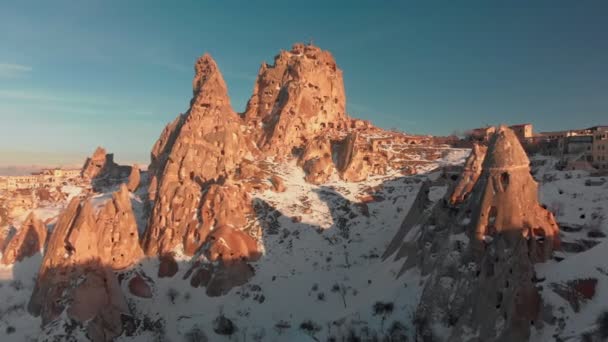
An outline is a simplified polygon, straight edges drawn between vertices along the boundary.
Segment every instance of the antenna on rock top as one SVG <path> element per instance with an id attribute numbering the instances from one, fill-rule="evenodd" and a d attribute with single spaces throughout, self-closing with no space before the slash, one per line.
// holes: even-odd
<path id="1" fill-rule="evenodd" d="M 308 45 L 311 46 L 313 45 L 313 39 L 312 36 L 309 40 L 309 41 Z"/>

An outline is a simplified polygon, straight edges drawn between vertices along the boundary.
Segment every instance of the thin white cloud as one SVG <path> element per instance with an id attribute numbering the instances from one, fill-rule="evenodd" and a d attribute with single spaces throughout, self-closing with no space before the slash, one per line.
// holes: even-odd
<path id="1" fill-rule="evenodd" d="M 0 77 L 9 78 L 15 77 L 28 73 L 32 71 L 32 67 L 18 64 L 0 63 Z"/>

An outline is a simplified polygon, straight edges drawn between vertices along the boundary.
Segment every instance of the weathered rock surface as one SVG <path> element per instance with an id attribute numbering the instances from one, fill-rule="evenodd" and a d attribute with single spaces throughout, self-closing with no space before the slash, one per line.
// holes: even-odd
<path id="1" fill-rule="evenodd" d="M 193 96 L 190 109 L 182 119 L 176 120 L 171 127 L 167 128 L 155 146 L 153 171 L 157 169 L 157 189 L 154 203 L 148 228 L 145 233 L 143 244 L 147 255 L 159 255 L 173 252 L 182 242 L 187 230 L 192 230 L 203 223 L 202 217 L 196 213 L 203 193 L 209 184 L 220 181 L 233 174 L 240 162 L 255 149 L 244 134 L 241 118 L 232 110 L 225 83 L 214 60 L 209 55 L 205 55 L 197 61 L 195 68 L 196 72 L 193 82 Z M 161 172 L 159 168 L 166 155 L 166 162 Z"/>
<path id="2" fill-rule="evenodd" d="M 164 170 L 172 148 L 182 127 L 186 120 L 187 114 L 180 114 L 175 120 L 167 125 L 154 145 L 151 154 L 151 161 L 148 168 L 148 173 L 150 176 L 150 182 L 148 191 L 150 200 L 154 201 L 156 197 L 156 193 L 158 189 L 158 180 Z"/>
<path id="3" fill-rule="evenodd" d="M 483 251 L 487 237 L 513 232 L 517 235 L 522 235 L 531 241 L 532 253 L 531 257 L 533 261 L 546 261 L 559 243 L 559 229 L 552 213 L 542 207 L 538 200 L 538 185 L 531 175 L 528 158 L 516 135 L 509 128 L 501 127 L 492 138 L 488 152 L 483 164 L 483 171 L 472 193 L 472 203 L 480 203 L 472 209 L 472 222 L 475 233 L 475 245 L 478 250 Z"/>
<path id="4" fill-rule="evenodd" d="M 141 176 L 139 167 L 137 165 L 133 165 L 131 168 L 131 172 L 128 179 L 127 186 L 128 190 L 131 192 L 136 192 L 139 187 L 141 180 Z"/>
<path id="5" fill-rule="evenodd" d="M 188 273 L 192 275 L 190 283 L 194 287 L 206 287 L 206 293 L 210 296 L 218 296 L 226 294 L 233 287 L 245 284 L 255 273 L 249 262 L 258 260 L 261 255 L 258 246 L 257 240 L 250 235 L 244 232 L 228 226 L 221 226 L 210 233 L 203 250 L 203 255 L 212 263 L 203 263 L 199 262 L 195 263 Z"/>
<path id="6" fill-rule="evenodd" d="M 450 202 L 453 206 L 463 202 L 465 199 L 471 192 L 478 179 L 481 174 L 483 162 L 485 158 L 487 150 L 487 147 L 479 144 L 474 144 L 470 154 L 465 163 L 463 172 L 459 178 L 450 198 Z"/>
<path id="7" fill-rule="evenodd" d="M 91 205 L 87 202 L 81 205 L 78 199 L 73 199 L 60 217 L 50 237 L 39 272 L 35 288 L 27 308 L 33 315 L 42 317 L 42 324 L 46 325 L 55 320 L 67 309 L 67 316 L 85 325 L 88 334 L 92 341 L 110 341 L 122 332 L 122 315 L 129 315 L 129 310 L 116 278 L 110 266 L 103 264 L 98 247 L 100 230 L 96 227 L 94 215 Z"/>
<path id="8" fill-rule="evenodd" d="M 465 198 L 459 210 L 447 206 L 447 201 L 439 201 L 431 211 L 423 209 L 429 202 L 422 199 L 413 207 L 424 214 L 407 216 L 410 221 L 401 228 L 395 239 L 403 241 L 398 250 L 392 242 L 386 256 L 394 255 L 398 259 L 405 258 L 401 274 L 417 266 L 423 275 L 428 276 L 416 314 L 418 339 L 426 341 L 468 341 L 472 339 L 483 341 L 517 341 L 529 339 L 531 326 L 543 325 L 539 317 L 542 306 L 542 299 L 534 283 L 534 263 L 546 260 L 558 244 L 558 228 L 552 215 L 538 204 L 537 184 L 530 175 L 527 157 L 516 136 L 510 129 L 501 127 L 491 140 L 479 179 L 472 188 L 471 195 Z M 418 236 L 412 240 L 406 240 L 405 236 Z M 472 170 L 464 170 L 465 177 Z"/>
<path id="9" fill-rule="evenodd" d="M 291 51 L 282 51 L 275 58 L 273 67 L 262 63 L 254 88 L 254 92 L 248 103 L 244 116 L 249 126 L 254 128 L 253 133 L 259 146 L 270 154 L 280 157 L 293 153 L 293 147 L 303 147 L 306 142 L 328 131 L 347 128 L 351 122 L 345 111 L 345 95 L 342 74 L 333 57 L 330 53 L 312 45 L 295 44 Z"/>
<path id="10" fill-rule="evenodd" d="M 370 166 L 369 161 L 364 152 L 357 148 L 357 144 L 359 137 L 356 132 L 348 135 L 345 140 L 339 154 L 338 161 L 338 168 L 341 180 L 351 182 L 359 182 L 364 180 L 368 177 L 370 170 Z"/>
<path id="11" fill-rule="evenodd" d="M 143 258 L 143 253 L 139 244 L 139 237 L 136 220 L 132 208 L 129 190 L 125 184 L 122 184 L 119 191 L 113 194 L 111 201 L 108 201 L 98 214 L 95 222 L 97 231 L 98 247 L 99 258 L 104 265 L 116 270 L 127 268 Z"/>
<path id="12" fill-rule="evenodd" d="M 326 136 L 321 136 L 309 141 L 306 145 L 303 153 L 298 160 L 298 165 L 302 167 L 305 173 L 305 180 L 310 183 L 315 184 L 322 184 L 326 182 L 333 173 L 335 169 L 332 154 L 331 142 Z"/>
<path id="13" fill-rule="evenodd" d="M 137 274 L 129 280 L 128 285 L 129 292 L 134 295 L 138 297 L 145 298 L 152 298 L 153 294 L 151 286 L 147 282 L 141 275 Z"/>
<path id="14" fill-rule="evenodd" d="M 281 193 L 281 192 L 285 192 L 287 189 L 284 183 L 284 179 L 277 175 L 272 175 L 270 179 L 273 189 L 273 191 Z"/>
<path id="15" fill-rule="evenodd" d="M 13 227 L 6 225 L 7 226 L 2 226 L 0 229 L 0 253 L 3 253 L 6 247 L 12 238 L 15 233 Z"/>
<path id="16" fill-rule="evenodd" d="M 245 261 L 254 261 L 258 259 L 261 254 L 258 249 L 257 242 L 253 237 L 246 233 L 228 226 L 222 226 L 210 233 L 209 240 L 209 245 L 205 252 L 209 260 L 212 261 L 233 262 L 238 260 Z"/>
<path id="17" fill-rule="evenodd" d="M 106 165 L 106 163 L 113 163 L 112 157 L 107 158 L 109 157 L 105 149 L 101 147 L 99 147 L 94 151 L 93 155 L 86 160 L 82 170 L 82 176 L 86 179 L 92 179 L 99 175 Z"/>
<path id="18" fill-rule="evenodd" d="M 199 209 L 202 223 L 198 225 L 190 225 L 186 228 L 186 232 L 183 243 L 185 255 L 194 255 L 198 250 L 208 239 L 209 233 L 223 226 L 230 227 L 236 232 L 240 232 L 245 226 L 253 211 L 252 204 L 252 200 L 248 193 L 241 184 L 235 183 L 227 183 L 222 185 L 214 184 L 210 186 L 204 196 Z"/>
<path id="19" fill-rule="evenodd" d="M 87 158 L 81 172 L 83 178 L 91 181 L 100 178 L 107 178 L 116 179 L 126 177 L 131 171 L 131 167 L 118 165 L 114 161 L 114 155 L 107 153 L 105 149 L 101 147 L 98 147 L 91 157 Z"/>
<path id="20" fill-rule="evenodd" d="M 37 218 L 33 212 L 32 212 L 22 224 L 18 232 L 8 242 L 3 250 L 2 263 L 6 265 L 10 265 L 23 260 L 25 258 L 30 257 L 41 251 L 44 247 L 47 236 L 47 228 L 45 224 Z"/>

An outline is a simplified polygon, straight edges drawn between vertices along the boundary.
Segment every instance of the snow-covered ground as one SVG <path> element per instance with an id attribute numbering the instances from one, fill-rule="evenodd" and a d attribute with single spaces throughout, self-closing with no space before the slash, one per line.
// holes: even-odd
<path id="1" fill-rule="evenodd" d="M 293 163 L 273 165 L 273 169 L 285 179 L 286 193 L 276 193 L 270 190 L 252 194 L 257 210 L 252 226 L 260 227 L 264 256 L 253 264 L 255 275 L 246 285 L 234 288 L 225 296 L 208 298 L 204 289 L 191 287 L 184 275 L 188 269 L 187 260 L 181 260 L 179 273 L 171 278 L 157 278 L 158 259 L 143 260 L 134 270 L 144 274 L 154 282 L 154 298 L 144 299 L 130 295 L 125 281 L 122 286 L 136 318 L 143 321 L 137 330 L 121 336 L 118 341 L 198 341 L 195 337 L 204 333 L 210 341 L 326 341 L 333 337 L 339 341 L 350 334 L 364 338 L 400 333 L 413 338 L 413 317 L 424 281 L 414 269 L 397 278 L 402 262 L 382 261 L 380 257 L 400 226 L 425 178 L 434 180 L 430 194 L 431 200 L 439 200 L 447 190 L 436 167 L 462 164 L 469 150 L 446 149 L 439 160 L 423 164 L 420 175 L 404 176 L 397 172 L 373 177 L 363 183 L 345 183 L 335 176 L 326 184 L 318 186 L 305 183 L 303 171 Z M 556 322 L 535 333 L 534 341 L 553 340 L 552 334 L 575 335 L 592 327 L 600 311 L 608 309 L 608 251 L 605 239 L 588 237 L 590 229 L 607 233 L 608 183 L 602 186 L 585 186 L 588 173 L 555 171 L 550 158 L 534 170 L 540 186 L 541 203 L 559 210 L 556 216 L 560 224 L 568 225 L 570 231 L 563 233 L 563 241 L 594 240 L 600 244 L 584 252 L 557 252 L 556 259 L 536 267 L 543 297 L 552 307 Z M 39 319 L 29 316 L 25 310 L 40 259 L 39 255 L 9 268 L 0 268 L 0 334 L 12 326 L 12 334 L 5 334 L 1 341 L 28 341 L 27 337 L 40 334 Z M 552 291 L 552 284 L 590 277 L 598 279 L 595 298 L 582 302 L 577 314 L 567 301 Z M 234 322 L 236 330 L 232 337 L 214 333 L 214 322 L 220 315 Z M 143 205 L 137 195 L 132 199 L 139 218 Z M 101 193 L 94 200 L 97 207 L 110 197 Z"/>
<path id="2" fill-rule="evenodd" d="M 555 159 L 544 157 L 532 158 L 534 174 L 539 184 L 541 202 L 554 212 L 561 229 L 562 251 L 556 252 L 554 260 L 536 266 L 537 277 L 541 286 L 544 305 L 552 309 L 554 324 L 545 324 L 545 328 L 533 335 L 532 341 L 543 341 L 553 340 L 555 334 L 559 335 L 562 341 L 580 341 L 582 333 L 589 332 L 596 328 L 596 321 L 601 313 L 608 311 L 608 240 L 604 237 L 608 236 L 608 181 L 601 185 L 585 185 L 589 181 L 601 181 L 602 177 L 593 177 L 586 171 L 559 171 L 554 169 Z M 571 294 L 564 297 L 557 294 L 556 287 L 567 288 Z M 578 283 L 582 294 L 576 288 Z M 568 297 L 578 297 L 567 301 Z M 595 285 L 595 291 L 589 290 Z"/>
<path id="3" fill-rule="evenodd" d="M 166 336 L 178 341 L 198 329 L 214 340 L 222 340 L 213 331 L 213 322 L 220 314 L 230 319 L 238 329 L 231 340 L 294 341 L 327 340 L 331 337 L 342 338 L 352 332 L 358 335 L 383 336 L 402 327 L 411 335 L 413 315 L 422 287 L 419 275 L 413 272 L 396 279 L 402 264 L 381 261 L 380 256 L 402 222 L 419 190 L 423 177 L 438 178 L 440 171 L 429 172 L 440 166 L 462 163 L 470 151 L 458 149 L 445 149 L 443 158 L 425 165 L 424 175 L 406 177 L 397 172 L 373 177 L 362 183 L 345 183 L 335 175 L 325 184 L 318 186 L 305 183 L 303 171 L 293 163 L 273 165 L 273 170 L 283 178 L 288 191 L 278 194 L 270 190 L 253 194 L 258 217 L 253 225 L 260 225 L 262 234 L 260 238 L 264 251 L 262 259 L 252 264 L 256 274 L 246 285 L 232 289 L 226 296 L 208 297 L 204 290 L 191 288 L 188 280 L 181 280 L 188 267 L 182 266 L 174 278 L 155 279 L 158 261 L 150 260 L 142 263 L 141 269 L 156 282 L 154 300 L 129 297 L 133 307 L 143 316 L 150 317 L 150 321 L 162 320 Z M 447 188 L 444 184 L 432 188 L 433 198 L 441 199 Z M 137 341 L 148 341 L 154 333 L 148 332 L 136 337 Z M 367 203 L 360 202 L 363 197 L 374 199 Z M 133 340 L 125 336 L 122 341 Z"/>

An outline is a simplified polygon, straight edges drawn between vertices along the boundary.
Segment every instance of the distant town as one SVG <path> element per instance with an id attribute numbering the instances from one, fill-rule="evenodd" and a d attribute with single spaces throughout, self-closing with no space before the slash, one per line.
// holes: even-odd
<path id="1" fill-rule="evenodd" d="M 534 133 L 532 124 L 527 123 L 510 126 L 516 134 L 525 148 L 529 155 L 537 153 L 559 157 L 563 165 L 564 169 L 598 171 L 604 172 L 608 172 L 608 125 L 600 126 L 596 126 L 580 129 Z M 496 128 L 492 126 L 474 129 L 468 132 L 465 137 L 465 141 L 474 142 L 486 142 L 494 132 Z"/>
<path id="2" fill-rule="evenodd" d="M 75 181 L 81 177 L 81 169 L 74 169 L 53 168 L 49 169 L 44 169 L 31 175 L 15 176 L 10 176 L 0 177 L 0 190 L 34 189 L 35 188 L 56 186 L 60 186 L 69 181 Z"/>

